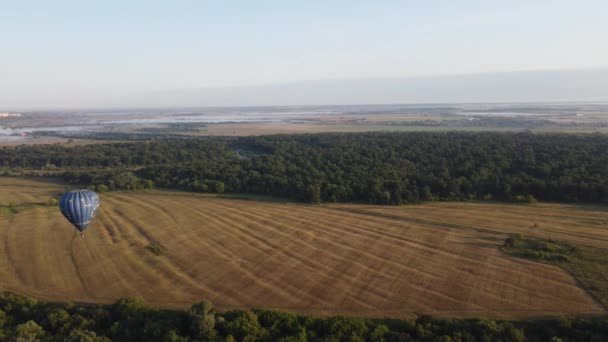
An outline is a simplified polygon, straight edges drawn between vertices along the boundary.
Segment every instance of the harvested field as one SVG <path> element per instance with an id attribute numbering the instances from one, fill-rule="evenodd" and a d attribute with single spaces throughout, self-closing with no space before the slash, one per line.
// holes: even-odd
<path id="1" fill-rule="evenodd" d="M 64 301 L 111 302 L 123 296 L 141 296 L 154 306 L 187 307 L 193 302 L 208 299 L 221 308 L 267 307 L 302 313 L 326 315 L 340 314 L 371 317 L 411 317 L 416 314 L 457 317 L 518 318 L 567 314 L 604 314 L 606 310 L 578 286 L 575 279 L 559 267 L 506 255 L 498 249 L 509 233 L 531 230 L 573 242 L 608 248 L 608 211 L 601 207 L 540 204 L 533 206 L 465 203 L 436 203 L 416 206 L 384 207 L 357 205 L 314 206 L 224 199 L 178 192 L 118 193 L 103 194 L 99 216 L 90 227 L 85 238 L 80 238 L 55 207 L 46 207 L 42 204 L 64 187 L 50 183 L 12 178 L 0 178 L 0 206 L 13 200 L 18 210 L 16 214 L 0 217 L 0 288 L 49 300 Z M 158 246 L 160 253 L 153 253 L 150 246 Z"/>
<path id="2" fill-rule="evenodd" d="M 454 229 L 467 228 L 488 233 L 504 233 L 519 234 L 542 239 L 557 240 L 576 245 L 584 245 L 608 249 L 608 206 L 590 205 L 547 204 L 543 203 L 528 205 L 477 203 L 447 203 L 443 202 L 411 206 L 390 207 L 382 206 L 364 206 L 342 205 L 340 209 L 366 214 L 406 221 L 419 222 L 430 226 L 435 225 L 442 226 L 451 225 Z"/>

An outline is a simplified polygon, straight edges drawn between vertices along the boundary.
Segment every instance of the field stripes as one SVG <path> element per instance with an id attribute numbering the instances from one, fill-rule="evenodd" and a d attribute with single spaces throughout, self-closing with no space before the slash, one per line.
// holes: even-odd
<path id="1" fill-rule="evenodd" d="M 354 205 L 313 206 L 224 199 L 173 192 L 131 193 L 102 193 L 100 213 L 82 239 L 55 208 L 38 205 L 26 208 L 10 218 L 0 220 L 0 288 L 44 299 L 108 303 L 125 296 L 141 296 L 152 305 L 166 307 L 186 307 L 195 301 L 210 300 L 221 308 L 267 307 L 303 313 L 325 315 L 345 314 L 372 317 L 409 317 L 423 313 L 437 316 L 515 318 L 570 314 L 597 314 L 605 312 L 565 271 L 557 267 L 505 255 L 498 248 L 509 234 L 531 230 L 522 223 L 539 222 L 535 230 L 538 235 L 553 234 L 578 243 L 590 243 L 608 248 L 608 231 L 602 224 L 608 215 L 596 208 L 540 204 L 536 207 L 467 203 L 438 203 L 415 206 L 389 207 Z M 48 183 L 0 178 L 1 201 L 25 188 L 26 195 L 17 199 L 29 203 L 42 203 L 60 187 Z M 146 248 L 150 244 L 160 245 L 165 253 L 157 257 Z M 575 231 L 566 229 L 568 223 L 577 225 Z"/>

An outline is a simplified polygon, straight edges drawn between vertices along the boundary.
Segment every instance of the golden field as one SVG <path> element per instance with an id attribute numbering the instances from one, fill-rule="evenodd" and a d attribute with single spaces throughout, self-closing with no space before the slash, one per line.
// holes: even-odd
<path id="1" fill-rule="evenodd" d="M 520 318 L 568 314 L 606 314 L 605 309 L 580 287 L 572 276 L 559 267 L 506 255 L 499 248 L 510 232 L 608 249 L 608 211 L 606 207 L 547 204 L 521 205 L 466 203 L 440 203 L 395 207 L 339 204 L 319 206 L 226 199 L 187 193 L 158 191 L 144 192 L 118 192 L 102 194 L 100 213 L 82 239 L 55 207 L 45 206 L 46 201 L 64 190 L 61 184 L 28 179 L 0 178 L 0 288 L 46 300 L 108 303 L 125 296 L 140 296 L 154 306 L 182 308 L 206 298 L 222 309 L 262 307 L 309 314 L 407 318 L 419 314 L 452 317 Z M 162 248 L 162 255 L 154 254 L 146 247 L 156 244 Z"/>

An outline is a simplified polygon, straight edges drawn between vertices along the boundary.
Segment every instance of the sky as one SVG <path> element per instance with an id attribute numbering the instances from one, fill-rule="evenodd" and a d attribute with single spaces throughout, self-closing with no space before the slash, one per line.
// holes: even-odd
<path id="1" fill-rule="evenodd" d="M 258 86 L 306 81 L 375 79 L 522 71 L 608 68 L 608 19 L 608 0 L 550 0 L 472 1 L 461 0 L 395 1 L 317 0 L 297 1 L 203 1 L 124 1 L 0 0 L 0 107 L 89 106 L 101 105 L 116 98 L 127 98 L 166 90 Z"/>

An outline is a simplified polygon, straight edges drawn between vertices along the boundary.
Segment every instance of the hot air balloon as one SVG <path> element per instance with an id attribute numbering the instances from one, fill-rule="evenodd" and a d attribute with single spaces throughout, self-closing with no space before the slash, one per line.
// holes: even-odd
<path id="1" fill-rule="evenodd" d="M 90 223 L 97 213 L 99 206 L 99 198 L 96 193 L 90 190 L 82 189 L 67 192 L 62 195 L 59 201 L 59 206 L 62 213 L 69 222 L 73 224 L 75 228 L 79 230 L 82 236 L 84 236 L 84 231 L 89 223 Z"/>

